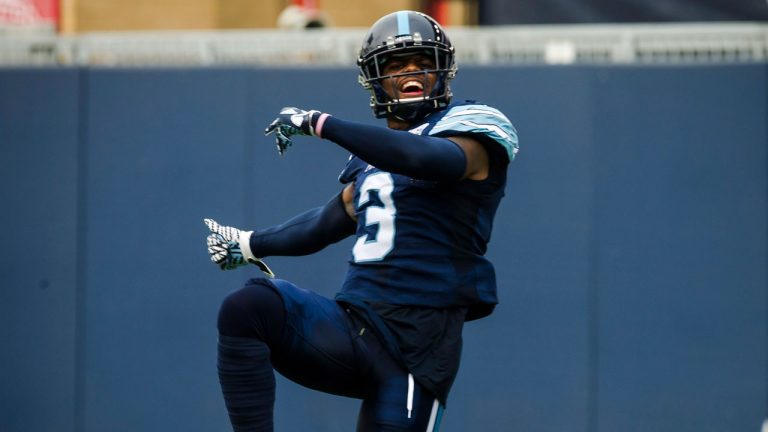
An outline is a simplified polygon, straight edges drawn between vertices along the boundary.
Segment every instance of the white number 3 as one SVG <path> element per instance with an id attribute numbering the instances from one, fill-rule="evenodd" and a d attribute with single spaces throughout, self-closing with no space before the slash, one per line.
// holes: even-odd
<path id="1" fill-rule="evenodd" d="M 365 210 L 365 222 L 366 226 L 378 225 L 378 230 L 375 238 L 369 238 L 367 233 L 358 238 L 352 250 L 355 262 L 381 261 L 394 248 L 396 209 L 392 197 L 394 187 L 393 180 L 390 174 L 385 172 L 379 172 L 366 177 L 359 190 L 358 209 L 370 201 L 372 191 L 377 191 L 382 206 L 369 205 Z"/>

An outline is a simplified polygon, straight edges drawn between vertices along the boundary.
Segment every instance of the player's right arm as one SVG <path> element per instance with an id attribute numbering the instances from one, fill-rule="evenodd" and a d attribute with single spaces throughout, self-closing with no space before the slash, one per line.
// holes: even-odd
<path id="1" fill-rule="evenodd" d="M 253 231 L 249 239 L 249 247 L 254 256 L 260 257 L 273 256 L 298 256 L 312 254 L 355 233 L 356 224 L 347 211 L 347 205 L 344 200 L 344 191 L 331 198 L 325 205 L 304 212 L 279 225 L 268 228 Z"/>
<path id="2" fill-rule="evenodd" d="M 344 206 L 345 211 L 348 215 L 353 221 L 357 222 L 357 217 L 355 211 L 354 201 L 355 187 L 355 183 L 349 183 L 342 191 L 342 202 Z"/>
<path id="3" fill-rule="evenodd" d="M 208 247 L 211 259 L 223 269 L 231 269 L 249 263 L 258 263 L 260 259 L 269 256 L 299 256 L 314 253 L 355 233 L 356 226 L 353 205 L 354 188 L 351 183 L 340 193 L 335 196 L 324 205 L 304 212 L 279 225 L 264 229 L 249 231 L 223 226 L 210 219 L 204 221 L 212 232 L 208 240 Z"/>

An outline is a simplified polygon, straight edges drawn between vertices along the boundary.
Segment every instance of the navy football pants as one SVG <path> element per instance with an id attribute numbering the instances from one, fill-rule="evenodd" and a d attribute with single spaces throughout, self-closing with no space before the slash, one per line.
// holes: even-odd
<path id="1" fill-rule="evenodd" d="M 218 364 L 220 383 L 234 431 L 273 431 L 272 423 L 275 387 L 273 368 L 289 379 L 307 387 L 329 393 L 363 400 L 357 423 L 357 432 L 388 431 L 437 431 L 443 410 L 436 398 L 416 382 L 390 355 L 367 325 L 334 301 L 298 287 L 284 280 L 252 279 L 241 289 L 228 296 L 222 304 L 219 315 L 219 343 Z"/>

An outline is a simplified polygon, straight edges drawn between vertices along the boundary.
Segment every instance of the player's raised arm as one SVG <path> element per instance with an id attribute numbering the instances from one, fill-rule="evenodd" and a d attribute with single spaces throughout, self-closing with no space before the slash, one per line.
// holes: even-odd
<path id="1" fill-rule="evenodd" d="M 275 133 L 278 147 L 284 149 L 290 145 L 290 136 L 295 135 L 315 136 L 331 140 L 367 162 L 383 170 L 425 180 L 454 181 L 463 179 L 467 166 L 467 161 L 465 153 L 461 146 L 446 138 L 416 135 L 408 132 L 343 120 L 315 110 L 307 111 L 296 108 L 284 108 L 279 116 L 270 124 L 265 133 Z"/>

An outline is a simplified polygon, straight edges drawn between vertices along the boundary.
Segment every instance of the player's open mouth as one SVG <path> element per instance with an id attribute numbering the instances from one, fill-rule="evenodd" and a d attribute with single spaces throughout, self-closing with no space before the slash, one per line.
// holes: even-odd
<path id="1" fill-rule="evenodd" d="M 414 80 L 409 80 L 400 85 L 400 93 L 405 97 L 410 98 L 415 97 L 419 97 L 423 95 L 423 85 L 421 82 Z"/>

